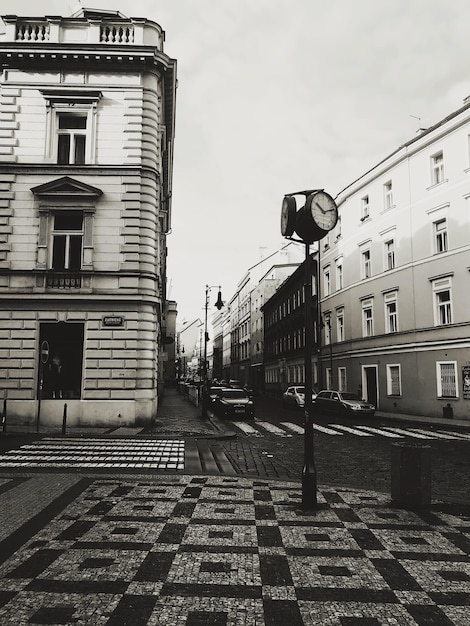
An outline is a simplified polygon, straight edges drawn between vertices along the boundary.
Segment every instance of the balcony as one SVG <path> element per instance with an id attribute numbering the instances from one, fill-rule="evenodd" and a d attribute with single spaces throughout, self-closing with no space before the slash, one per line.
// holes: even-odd
<path id="1" fill-rule="evenodd" d="M 65 290 L 76 289 L 80 289 L 82 286 L 82 277 L 80 274 L 70 273 L 57 273 L 55 272 L 46 274 L 46 288 L 51 288 Z"/>
<path id="2" fill-rule="evenodd" d="M 103 16 L 95 12 L 89 15 L 86 13 L 81 17 L 74 16 L 65 18 L 58 16 L 46 16 L 42 18 L 25 18 L 14 15 L 7 15 L 2 17 L 6 27 L 6 31 L 0 38 L 4 42 L 62 44 L 82 44 L 133 45 L 140 45 L 156 47 L 159 51 L 163 52 L 164 33 L 160 26 L 154 22 L 141 18 L 132 18 Z"/>

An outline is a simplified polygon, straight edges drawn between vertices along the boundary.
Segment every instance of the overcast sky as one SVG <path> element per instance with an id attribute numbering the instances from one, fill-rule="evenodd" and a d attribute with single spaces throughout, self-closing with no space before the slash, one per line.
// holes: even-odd
<path id="1" fill-rule="evenodd" d="M 430 126 L 461 106 L 464 98 L 470 94 L 470 68 L 468 40 L 469 0 L 260 0 L 82 0 L 84 7 L 119 10 L 127 16 L 145 17 L 159 23 L 166 32 L 165 52 L 178 60 L 178 71 L 172 231 L 167 240 L 169 297 L 178 302 L 179 322 L 203 316 L 205 284 L 222 286 L 223 299 L 229 299 L 247 268 L 258 262 L 261 252 L 270 253 L 284 244 L 279 225 L 283 194 L 303 189 L 323 188 L 333 196 L 404 142 L 414 137 L 419 127 Z M 70 14 L 79 7 L 75 0 L 1 0 L 1 13 L 21 15 Z M 211 305 L 215 300 L 217 289 L 211 295 Z"/>

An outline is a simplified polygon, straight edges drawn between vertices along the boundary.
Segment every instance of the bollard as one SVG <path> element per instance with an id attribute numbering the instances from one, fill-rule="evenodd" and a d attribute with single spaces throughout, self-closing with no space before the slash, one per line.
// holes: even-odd
<path id="1" fill-rule="evenodd" d="M 392 504 L 399 507 L 409 509 L 425 508 L 431 506 L 431 450 L 430 446 L 414 443 L 397 443 L 392 445 L 391 470 L 391 488 Z"/>
<path id="2" fill-rule="evenodd" d="M 63 414 L 62 431 L 62 435 L 64 435 L 66 434 L 66 430 L 67 412 L 67 405 L 65 402 L 64 407 Z"/>
<path id="3" fill-rule="evenodd" d="M 3 433 L 6 433 L 7 427 L 7 400 L 5 397 L 3 402 L 2 419 L 2 425 Z"/>

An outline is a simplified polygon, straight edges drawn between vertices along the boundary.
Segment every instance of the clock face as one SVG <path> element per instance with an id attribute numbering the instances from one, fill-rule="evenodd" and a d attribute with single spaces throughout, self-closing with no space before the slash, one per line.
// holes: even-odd
<path id="1" fill-rule="evenodd" d="M 337 222 L 338 216 L 338 212 L 336 204 L 332 197 L 328 194 L 322 191 L 320 191 L 310 195 L 307 199 L 306 205 L 310 209 L 312 217 L 316 225 L 321 229 L 325 231 L 329 231 L 333 229 Z"/>
<path id="2" fill-rule="evenodd" d="M 287 237 L 291 237 L 294 232 L 295 228 L 296 207 L 296 203 L 295 199 L 291 196 L 286 196 L 283 200 L 281 214 L 281 232 L 283 236 Z"/>

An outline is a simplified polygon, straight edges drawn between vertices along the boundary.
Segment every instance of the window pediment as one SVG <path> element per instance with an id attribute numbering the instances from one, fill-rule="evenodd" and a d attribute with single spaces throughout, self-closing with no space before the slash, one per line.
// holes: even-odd
<path id="1" fill-rule="evenodd" d="M 101 91 L 87 90 L 53 89 L 43 89 L 41 92 L 43 96 L 50 105 L 54 104 L 55 105 L 65 103 L 65 104 L 72 103 L 88 105 L 96 104 L 100 99 L 102 95 Z"/>
<path id="2" fill-rule="evenodd" d="M 79 200 L 82 202 L 94 202 L 104 193 L 100 189 L 87 184 L 70 177 L 65 176 L 60 178 L 35 187 L 31 188 L 32 193 L 37 197 L 40 203 L 50 203 L 55 200 L 61 202 L 73 200 Z"/>

